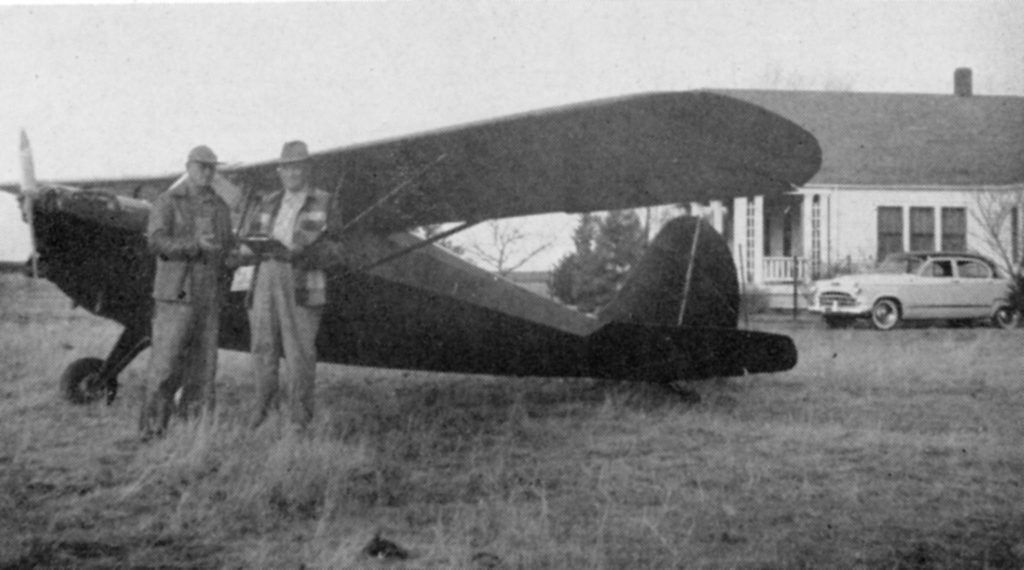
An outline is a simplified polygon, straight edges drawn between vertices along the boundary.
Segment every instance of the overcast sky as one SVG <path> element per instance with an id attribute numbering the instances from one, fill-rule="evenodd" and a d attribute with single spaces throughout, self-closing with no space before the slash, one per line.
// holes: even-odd
<path id="1" fill-rule="evenodd" d="M 973 67 L 975 94 L 1024 94 L 1024 2 L 970 1 L 840 1 L 601 2 L 220 4 L 45 6 L 0 6 L 0 181 L 18 179 L 18 130 L 25 127 L 31 137 L 40 180 L 181 171 L 187 151 L 199 142 L 211 145 L 223 160 L 248 162 L 276 157 L 282 141 L 302 137 L 315 150 L 577 101 L 638 92 L 703 88 L 796 88 L 894 92 L 951 93 L 954 68 Z M 27 256 L 27 237 L 10 196 L 0 199 L 0 260 Z"/>

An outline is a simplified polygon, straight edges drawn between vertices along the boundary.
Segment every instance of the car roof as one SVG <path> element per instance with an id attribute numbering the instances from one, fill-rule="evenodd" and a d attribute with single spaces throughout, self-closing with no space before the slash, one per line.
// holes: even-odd
<path id="1" fill-rule="evenodd" d="M 998 264 L 991 259 L 983 255 L 975 253 L 961 252 L 923 251 L 912 251 L 910 252 L 905 252 L 889 254 L 885 259 L 918 259 L 924 261 L 940 258 L 947 258 L 966 259 L 978 261 L 985 264 L 997 275 L 1004 275 L 1004 270 L 1000 268 Z"/>
<path id="2" fill-rule="evenodd" d="M 953 257 L 975 259 L 991 264 L 994 262 L 991 259 L 980 254 L 964 252 L 919 251 L 910 251 L 890 254 L 886 257 L 901 258 L 910 258 L 912 257 L 929 259 L 939 257 Z"/>

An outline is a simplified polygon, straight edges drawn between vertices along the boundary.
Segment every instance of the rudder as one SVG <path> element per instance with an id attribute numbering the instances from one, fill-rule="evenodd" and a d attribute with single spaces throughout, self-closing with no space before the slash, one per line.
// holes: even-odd
<path id="1" fill-rule="evenodd" d="M 668 222 L 650 245 L 648 251 L 628 277 L 615 299 L 602 310 L 598 318 L 604 323 L 614 322 L 653 325 L 696 327 L 737 328 L 740 300 L 736 269 L 727 244 L 720 234 L 705 221 L 697 217 L 681 216 Z M 694 263 L 690 268 L 691 255 Z"/>

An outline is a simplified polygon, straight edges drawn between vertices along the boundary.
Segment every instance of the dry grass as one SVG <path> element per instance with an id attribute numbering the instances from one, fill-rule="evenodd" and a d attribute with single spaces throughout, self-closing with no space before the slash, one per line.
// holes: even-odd
<path id="1" fill-rule="evenodd" d="M 300 438 L 274 420 L 254 433 L 242 428 L 252 396 L 245 355 L 222 352 L 217 418 L 176 427 L 164 441 L 140 445 L 133 432 L 146 353 L 121 376 L 125 387 L 116 404 L 75 407 L 60 401 L 54 379 L 74 357 L 106 354 L 119 329 L 74 309 L 48 286 L 5 276 L 0 283 L 0 355 L 5 363 L 0 393 L 0 567 L 336 567 L 821 568 L 1019 568 L 1024 562 L 1024 430 L 1020 378 L 1022 333 L 984 329 L 913 329 L 884 334 L 866 330 L 828 331 L 817 323 L 759 320 L 758 327 L 789 331 L 801 349 L 801 363 L 792 372 L 700 384 L 701 404 L 688 404 L 657 387 L 564 380 L 473 378 L 323 366 L 318 381 L 318 422 L 311 438 Z M 377 530 L 412 551 L 409 561 L 390 565 L 359 554 Z"/>

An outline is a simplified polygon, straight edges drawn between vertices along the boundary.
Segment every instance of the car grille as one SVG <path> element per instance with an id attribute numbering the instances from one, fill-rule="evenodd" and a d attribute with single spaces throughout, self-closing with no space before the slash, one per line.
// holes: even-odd
<path id="1" fill-rule="evenodd" d="M 824 306 L 830 306 L 834 305 L 839 306 L 852 306 L 856 305 L 856 300 L 850 295 L 846 293 L 833 291 L 828 291 L 820 294 L 819 299 L 819 303 Z"/>

